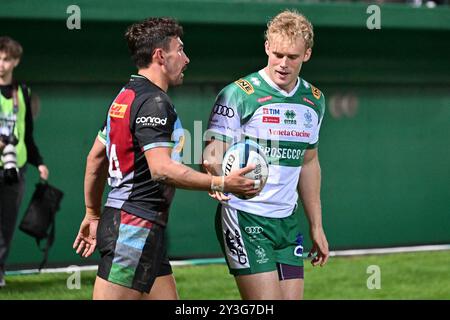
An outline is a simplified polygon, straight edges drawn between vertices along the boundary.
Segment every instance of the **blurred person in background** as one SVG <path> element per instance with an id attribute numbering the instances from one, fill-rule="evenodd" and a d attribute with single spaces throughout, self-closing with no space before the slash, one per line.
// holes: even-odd
<path id="1" fill-rule="evenodd" d="M 33 137 L 33 127 L 32 102 L 37 100 L 31 98 L 31 90 L 25 84 L 17 82 L 13 76 L 14 69 L 19 65 L 23 50 L 21 44 L 9 37 L 4 36 L 0 38 L 0 153 L 0 274 L 0 287 L 5 285 L 4 275 L 5 271 L 5 265 L 8 255 L 14 231 L 19 209 L 25 190 L 25 180 L 26 164 L 29 163 L 38 168 L 40 179 L 47 180 L 49 175 L 48 169 L 44 163 Z"/>

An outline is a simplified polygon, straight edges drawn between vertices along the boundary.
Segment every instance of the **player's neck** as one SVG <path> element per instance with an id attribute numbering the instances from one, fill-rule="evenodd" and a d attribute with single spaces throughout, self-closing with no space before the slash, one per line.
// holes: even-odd
<path id="1" fill-rule="evenodd" d="M 7 74 L 2 77 L 0 75 L 0 85 L 4 86 L 12 84 L 12 74 Z"/>
<path id="2" fill-rule="evenodd" d="M 168 82 L 166 78 L 159 70 L 155 70 L 155 67 L 152 65 L 145 69 L 139 69 L 138 74 L 143 76 L 150 80 L 153 83 L 159 87 L 164 91 L 167 92 L 168 88 Z"/>

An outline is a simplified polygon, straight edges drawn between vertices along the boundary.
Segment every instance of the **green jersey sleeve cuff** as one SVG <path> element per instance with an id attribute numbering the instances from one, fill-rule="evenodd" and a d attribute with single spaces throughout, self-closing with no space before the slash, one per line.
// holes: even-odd
<path id="1" fill-rule="evenodd" d="M 98 133 L 97 137 L 102 144 L 105 145 L 106 145 L 106 135 L 101 129 Z"/>

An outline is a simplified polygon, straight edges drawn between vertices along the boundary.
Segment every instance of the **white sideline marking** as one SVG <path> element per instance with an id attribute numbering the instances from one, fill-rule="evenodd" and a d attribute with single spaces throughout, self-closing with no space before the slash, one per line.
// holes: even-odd
<path id="1" fill-rule="evenodd" d="M 365 255 L 380 254 L 401 253 L 414 252 L 435 251 L 450 250 L 450 245 L 426 245 L 424 246 L 415 246 L 401 247 L 385 248 L 363 249 L 350 250 L 332 251 L 330 252 L 330 256 L 346 256 Z"/>
<path id="2" fill-rule="evenodd" d="M 404 247 L 382 248 L 367 249 L 345 250 L 331 251 L 329 256 L 350 256 L 367 255 L 382 254 L 401 253 L 414 252 L 435 251 L 450 250 L 450 244 L 448 245 L 436 245 L 414 246 Z M 218 263 L 225 263 L 225 258 L 212 258 L 210 259 L 200 259 L 180 260 L 172 261 L 170 262 L 172 266 L 179 266 L 196 265 Z M 74 271 L 73 265 L 72 267 L 52 268 L 42 269 L 40 273 L 69 273 Z M 34 274 L 39 273 L 39 269 L 26 269 L 28 270 L 7 271 L 6 275 L 15 275 Z M 89 266 L 80 266 L 78 270 L 81 271 L 96 271 L 99 267 L 95 265 L 91 265 Z"/>

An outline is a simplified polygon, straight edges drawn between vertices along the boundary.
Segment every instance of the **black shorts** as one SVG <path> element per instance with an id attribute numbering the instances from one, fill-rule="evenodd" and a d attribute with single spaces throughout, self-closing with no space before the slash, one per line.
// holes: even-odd
<path id="1" fill-rule="evenodd" d="M 101 260 L 99 266 L 97 275 L 101 278 L 110 282 L 143 292 L 149 292 L 154 282 L 156 277 L 172 274 L 172 270 L 166 253 L 165 232 L 165 228 L 157 224 L 121 210 L 109 207 L 105 207 L 100 220 L 97 231 L 97 247 L 101 255 Z"/>

